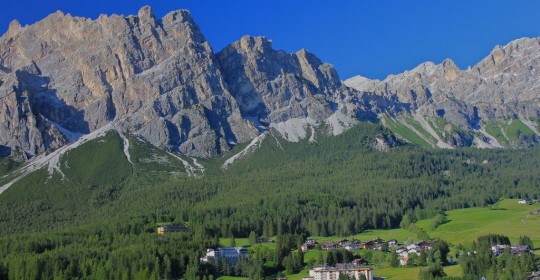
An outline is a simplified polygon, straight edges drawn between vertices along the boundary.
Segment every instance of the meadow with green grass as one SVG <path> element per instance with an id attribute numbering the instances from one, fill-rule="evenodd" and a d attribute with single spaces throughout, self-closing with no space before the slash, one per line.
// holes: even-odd
<path id="1" fill-rule="evenodd" d="M 499 234 L 508 236 L 513 243 L 517 243 L 520 236 L 528 235 L 536 245 L 540 244 L 540 234 L 537 229 L 540 228 L 540 215 L 530 215 L 531 211 L 540 209 L 540 204 L 532 204 L 528 205 L 518 204 L 518 199 L 504 199 L 488 207 L 460 209 L 446 212 L 448 219 L 446 223 L 433 230 L 431 226 L 432 219 L 421 220 L 415 223 L 427 233 L 432 239 L 440 239 L 448 241 L 451 246 L 451 255 L 453 256 L 460 251 L 458 247 L 465 247 L 470 246 L 472 241 L 483 235 L 492 234 Z M 343 239 L 367 241 L 377 238 L 387 240 L 396 239 L 401 244 L 423 241 L 415 233 L 408 230 L 399 228 L 400 229 L 376 230 L 367 230 L 359 234 L 347 236 L 332 236 L 322 237 L 314 236 L 308 237 L 316 240 L 320 243 L 327 241 L 339 241 Z M 383 257 L 378 264 L 373 264 L 375 276 L 390 279 L 396 279 L 409 280 L 418 279 L 419 272 L 423 267 L 389 267 Z M 314 249 L 307 252 L 304 256 L 305 264 L 314 263 L 321 255 L 324 260 L 328 252 Z M 444 267 L 444 272 L 450 277 L 459 277 L 463 275 L 462 268 L 457 264 Z M 300 279 L 308 274 L 309 265 L 306 268 L 295 274 L 288 274 L 284 271 L 281 273 L 289 279 Z M 253 247 L 247 238 L 234 238 L 237 246 Z M 231 238 L 221 238 L 219 243 L 223 246 L 231 246 Z M 275 243 L 262 243 L 254 246 L 266 246 L 275 250 Z M 368 251 L 360 250 L 354 253 L 364 257 Z M 540 254 L 540 247 L 535 245 L 535 253 Z M 222 279 L 248 279 L 246 278 L 218 278 Z"/>
<path id="2" fill-rule="evenodd" d="M 495 137 L 500 144 L 514 146 L 518 143 L 517 142 L 523 139 L 529 139 L 537 136 L 534 131 L 533 131 L 519 119 L 511 119 L 509 120 L 492 121 L 488 122 L 484 125 L 486 132 Z"/>
<path id="3" fill-rule="evenodd" d="M 525 235 L 529 236 L 535 245 L 535 253 L 540 255 L 540 231 L 540 215 L 532 215 L 528 213 L 540 208 L 540 204 L 518 204 L 518 199 L 504 199 L 488 207 L 462 209 L 447 211 L 448 222 L 432 230 L 431 225 L 432 219 L 421 220 L 415 223 L 424 230 L 432 239 L 440 239 L 448 241 L 452 247 L 451 256 L 459 251 L 458 246 L 468 246 L 480 236 L 490 234 L 498 234 L 508 236 L 513 243 L 517 243 L 519 238 Z M 319 242 L 330 241 L 338 241 L 345 238 L 350 240 L 357 239 L 364 241 L 380 238 L 387 240 L 396 239 L 400 244 L 406 240 L 408 244 L 412 242 L 424 241 L 417 237 L 415 233 L 405 229 L 401 229 L 377 230 L 369 230 L 356 235 L 346 236 L 311 237 Z M 420 267 L 390 267 L 384 264 L 374 268 L 374 274 L 379 277 L 385 277 L 389 279 L 418 279 Z M 462 276 L 463 272 L 459 265 L 444 266 L 445 274 L 456 277 Z M 317 257 L 317 250 L 312 250 L 306 254 L 306 261 Z"/>

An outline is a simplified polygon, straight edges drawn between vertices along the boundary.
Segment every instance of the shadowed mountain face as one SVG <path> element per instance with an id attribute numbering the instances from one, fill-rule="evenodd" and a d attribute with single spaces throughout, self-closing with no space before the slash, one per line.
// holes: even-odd
<path id="1" fill-rule="evenodd" d="M 246 36 L 215 54 L 188 12 L 184 10 L 174 11 L 157 20 L 150 7 L 143 7 L 136 16 L 102 16 L 94 20 L 56 13 L 32 25 L 21 27 L 15 20 L 0 40 L 0 145 L 4 155 L 10 153 L 24 159 L 65 145 L 112 122 L 121 131 L 138 135 L 157 147 L 190 156 L 211 157 L 228 151 L 237 143 L 247 142 L 269 129 L 274 129 L 290 142 L 313 136 L 315 128 L 325 127 L 328 133 L 336 135 L 360 121 L 382 121 L 388 126 L 388 119 L 400 122 L 408 115 L 427 122 L 436 118 L 445 119 L 441 132 L 427 129 L 426 142 L 437 138 L 437 146 L 471 146 L 480 141 L 488 146 L 518 146 L 535 142 L 537 132 L 535 121 L 539 115 L 537 66 L 540 52 L 539 40 L 525 39 L 516 41 L 503 48 L 498 47 L 484 60 L 472 69 L 461 71 L 449 60 L 440 65 L 424 64 L 409 72 L 379 82 L 356 77 L 345 86 L 332 66 L 322 62 L 314 55 L 304 50 L 292 54 L 272 49 L 270 39 Z M 502 135 L 491 135 L 483 129 L 488 121 L 511 121 L 516 119 L 531 130 L 515 139 L 497 122 Z"/>

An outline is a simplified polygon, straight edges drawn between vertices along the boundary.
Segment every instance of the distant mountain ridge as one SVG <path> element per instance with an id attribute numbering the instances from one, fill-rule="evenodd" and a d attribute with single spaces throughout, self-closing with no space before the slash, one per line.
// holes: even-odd
<path id="1" fill-rule="evenodd" d="M 334 68 L 304 49 L 291 54 L 273 49 L 268 38 L 246 36 L 215 53 L 188 12 L 184 10 L 171 12 L 158 20 L 150 7 L 143 7 L 136 16 L 102 16 L 94 20 L 55 13 L 32 25 L 23 27 L 15 20 L 0 40 L 0 156 L 11 155 L 22 161 L 72 143 L 80 137 L 112 124 L 120 132 L 137 135 L 159 148 L 193 157 L 211 157 L 227 152 L 236 144 L 252 141 L 268 130 L 278 131 L 286 140 L 295 142 L 305 139 L 315 141 L 315 130 L 325 129 L 326 133 L 336 135 L 362 121 L 382 122 L 396 134 L 409 141 L 428 147 L 516 147 L 529 146 L 538 142 L 538 122 L 540 118 L 537 68 L 540 52 L 539 39 L 521 39 L 494 50 L 489 57 L 467 71 L 460 71 L 450 60 L 438 65 L 426 63 L 411 71 L 379 81 L 356 77 L 343 83 Z"/>
<path id="2" fill-rule="evenodd" d="M 358 90 L 372 93 L 401 102 L 406 105 L 414 120 L 419 122 L 429 136 L 443 140 L 438 146 L 467 146 L 476 145 L 480 147 L 518 147 L 529 146 L 538 142 L 540 113 L 540 76 L 538 70 L 540 63 L 540 38 L 523 38 L 511 42 L 505 46 L 498 46 L 485 58 L 476 65 L 466 70 L 460 70 L 453 61 L 448 59 L 437 65 L 430 62 L 424 63 L 412 70 L 398 75 L 391 75 L 382 81 L 369 79 L 359 76 L 346 80 L 345 84 Z M 437 129 L 436 125 L 426 125 L 425 122 L 441 117 L 446 123 L 440 133 L 432 131 Z M 405 118 L 393 116 L 399 123 L 408 124 Z M 436 135 L 445 133 L 449 136 Z"/>

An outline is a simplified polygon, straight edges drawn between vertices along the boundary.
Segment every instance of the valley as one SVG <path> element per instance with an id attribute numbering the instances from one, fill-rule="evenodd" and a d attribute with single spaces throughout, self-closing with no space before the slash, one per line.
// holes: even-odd
<path id="1" fill-rule="evenodd" d="M 537 148 L 525 150 L 426 150 L 393 138 L 391 132 L 382 126 L 367 123 L 358 125 L 337 136 L 328 135 L 322 131 L 315 131 L 317 141 L 293 143 L 286 141 L 273 131 L 252 149 L 245 149 L 250 145 L 240 145 L 228 155 L 212 159 L 198 159 L 169 154 L 132 135 L 124 135 L 129 143 L 126 154 L 125 142 L 119 134 L 112 130 L 65 153 L 60 159 L 57 169 L 50 175 L 45 167 L 17 181 L 1 195 L 0 244 L 11 245 L 2 247 L 5 274 L 26 278 L 33 272 L 46 278 L 54 272 L 33 266 L 29 259 L 48 267 L 50 262 L 68 255 L 77 256 L 91 247 L 94 261 L 86 264 L 77 257 L 70 257 L 61 271 L 87 278 L 100 277 L 104 275 L 155 277 L 188 273 L 220 275 L 218 271 L 193 263 L 195 257 L 208 248 L 224 245 L 219 238 L 234 236 L 240 246 L 253 230 L 259 236 L 277 236 L 281 234 L 297 234 L 301 236 L 319 236 L 317 240 L 336 240 L 340 236 L 367 240 L 378 237 L 385 239 L 418 240 L 418 230 L 399 229 L 404 213 L 420 217 L 415 224 L 431 238 L 446 239 L 452 247 L 467 246 L 478 236 L 490 233 L 508 235 L 513 242 L 521 235 L 529 234 L 535 244 L 540 241 L 534 230 L 539 217 L 526 215 L 536 206 L 517 205 L 516 198 L 528 197 L 537 200 L 539 180 L 535 172 L 540 166 Z M 189 226 L 190 232 L 156 236 L 156 224 L 163 222 L 183 223 Z M 431 218 L 442 211 L 446 211 L 448 222 L 431 231 L 430 224 Z M 279 266 L 267 260 L 260 263 L 265 276 L 272 275 Z M 374 271 L 395 275 L 402 268 L 387 268 L 373 260 Z M 376 139 L 385 139 L 393 145 L 386 151 L 377 150 Z M 403 268 L 407 275 L 418 275 L 417 268 Z M 237 154 L 242 155 L 224 169 L 222 165 Z M 108 262 L 116 263 L 123 259 L 124 265 L 109 266 Z M 304 259 L 306 263 L 314 256 L 310 251 Z M 155 271 L 155 261 L 164 267 Z M 448 272 L 459 274 L 459 270 L 453 267 Z M 185 244 L 182 250 L 177 249 L 177 244 Z M 196 174 L 188 173 L 198 167 Z"/>
<path id="2" fill-rule="evenodd" d="M 245 35 L 214 50 L 189 10 L 173 10 L 158 18 L 150 6 L 144 6 L 134 15 L 103 14 L 98 17 L 80 17 L 58 11 L 28 26 L 13 20 L 0 40 L 0 279 L 185 279 L 189 280 L 276 279 L 338 279 L 413 279 L 430 280 L 525 279 L 540 268 L 540 203 L 540 95 L 540 38 L 520 38 L 494 48 L 475 64 L 461 70 L 450 58 L 438 63 L 424 62 L 412 69 L 379 80 L 356 76 L 343 81 L 334 67 L 304 48 L 290 52 L 275 48 L 270 37 Z"/>

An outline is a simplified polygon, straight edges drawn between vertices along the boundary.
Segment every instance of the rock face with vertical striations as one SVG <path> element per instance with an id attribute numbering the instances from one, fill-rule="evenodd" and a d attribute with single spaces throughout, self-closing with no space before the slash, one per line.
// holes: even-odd
<path id="1" fill-rule="evenodd" d="M 538 141 L 538 121 L 540 117 L 540 39 L 525 38 L 513 41 L 504 47 L 498 46 L 484 59 L 474 66 L 466 70 L 460 70 L 449 58 L 438 65 L 430 62 L 424 63 L 412 70 L 398 75 L 392 75 L 383 81 L 371 80 L 359 76 L 346 80 L 346 84 L 360 91 L 365 91 L 389 98 L 394 98 L 407 105 L 410 113 L 417 119 L 431 120 L 442 117 L 448 124 L 443 127 L 438 136 L 450 146 L 471 146 L 474 140 L 498 146 L 527 146 Z M 521 135 L 511 135 L 515 129 L 521 129 Z"/>
<path id="2" fill-rule="evenodd" d="M 14 151 L 23 151 L 28 157 L 59 147 L 73 140 L 71 136 L 90 133 L 111 122 L 124 132 L 136 134 L 158 147 L 190 156 L 209 157 L 228 151 L 235 143 L 249 141 L 270 127 L 281 127 L 285 137 L 291 140 L 305 138 L 309 126 L 317 126 L 332 116 L 336 119 L 333 127 L 351 126 L 357 116 L 374 116 L 357 96 L 357 92 L 344 86 L 333 68 L 305 50 L 290 54 L 272 49 L 270 41 L 263 37 L 245 37 L 215 54 L 188 12 L 184 10 L 171 12 L 161 19 L 155 17 L 150 7 L 143 7 L 136 16 L 100 16 L 96 21 L 57 12 L 30 26 L 22 27 L 14 20 L 5 36 L 0 38 L 0 97 L 2 126 L 0 132 L 0 145 Z M 354 100 L 351 104 L 343 100 Z"/>
<path id="3" fill-rule="evenodd" d="M 143 7 L 136 16 L 101 16 L 96 20 L 74 17 L 57 12 L 31 26 L 23 27 L 13 21 L 8 31 L 0 40 L 0 97 L 2 126 L 0 132 L 0 145 L 22 150 L 31 155 L 65 144 L 68 140 L 61 130 L 83 133 L 89 133 L 114 120 L 118 126 L 126 132 L 138 134 L 156 146 L 192 156 L 209 157 L 231 149 L 231 143 L 248 141 L 257 135 L 257 130 L 251 123 L 242 118 L 237 103 L 227 89 L 211 48 L 187 11 L 173 11 L 161 19 L 156 19 L 150 7 Z"/>
<path id="4" fill-rule="evenodd" d="M 158 20 L 150 7 L 143 7 L 136 16 L 103 15 L 95 20 L 72 16 L 57 12 L 32 25 L 23 27 L 16 20 L 11 23 L 8 30 L 0 39 L 0 156 L 12 155 L 24 160 L 41 153 L 59 148 L 111 123 L 122 132 L 138 135 L 159 148 L 195 157 L 211 157 L 228 151 L 237 143 L 248 142 L 267 130 L 275 130 L 290 142 L 305 139 L 316 142 L 314 130 L 324 128 L 327 133 L 337 135 L 361 121 L 381 121 L 390 128 L 411 130 L 432 146 L 451 147 L 476 145 L 480 147 L 529 146 L 538 141 L 540 79 L 537 68 L 540 61 L 539 39 L 522 39 L 494 49 L 488 57 L 472 68 L 462 72 L 450 59 L 440 64 L 425 63 L 410 71 L 380 81 L 357 77 L 343 83 L 334 68 L 304 49 L 294 53 L 274 50 L 268 38 L 245 36 L 215 54 L 187 10 L 173 11 Z"/>
<path id="5" fill-rule="evenodd" d="M 226 81 L 232 94 L 238 102 L 243 117 L 252 120 L 260 126 L 268 126 L 277 130 L 287 139 L 291 141 L 297 141 L 313 134 L 314 128 L 326 122 L 335 135 L 353 125 L 359 120 L 376 120 L 376 108 L 367 102 L 363 94 L 344 86 L 332 65 L 323 62 L 313 54 L 304 49 L 292 54 L 272 49 L 270 40 L 264 37 L 245 36 L 240 40 L 229 45 L 217 54 Z"/>

